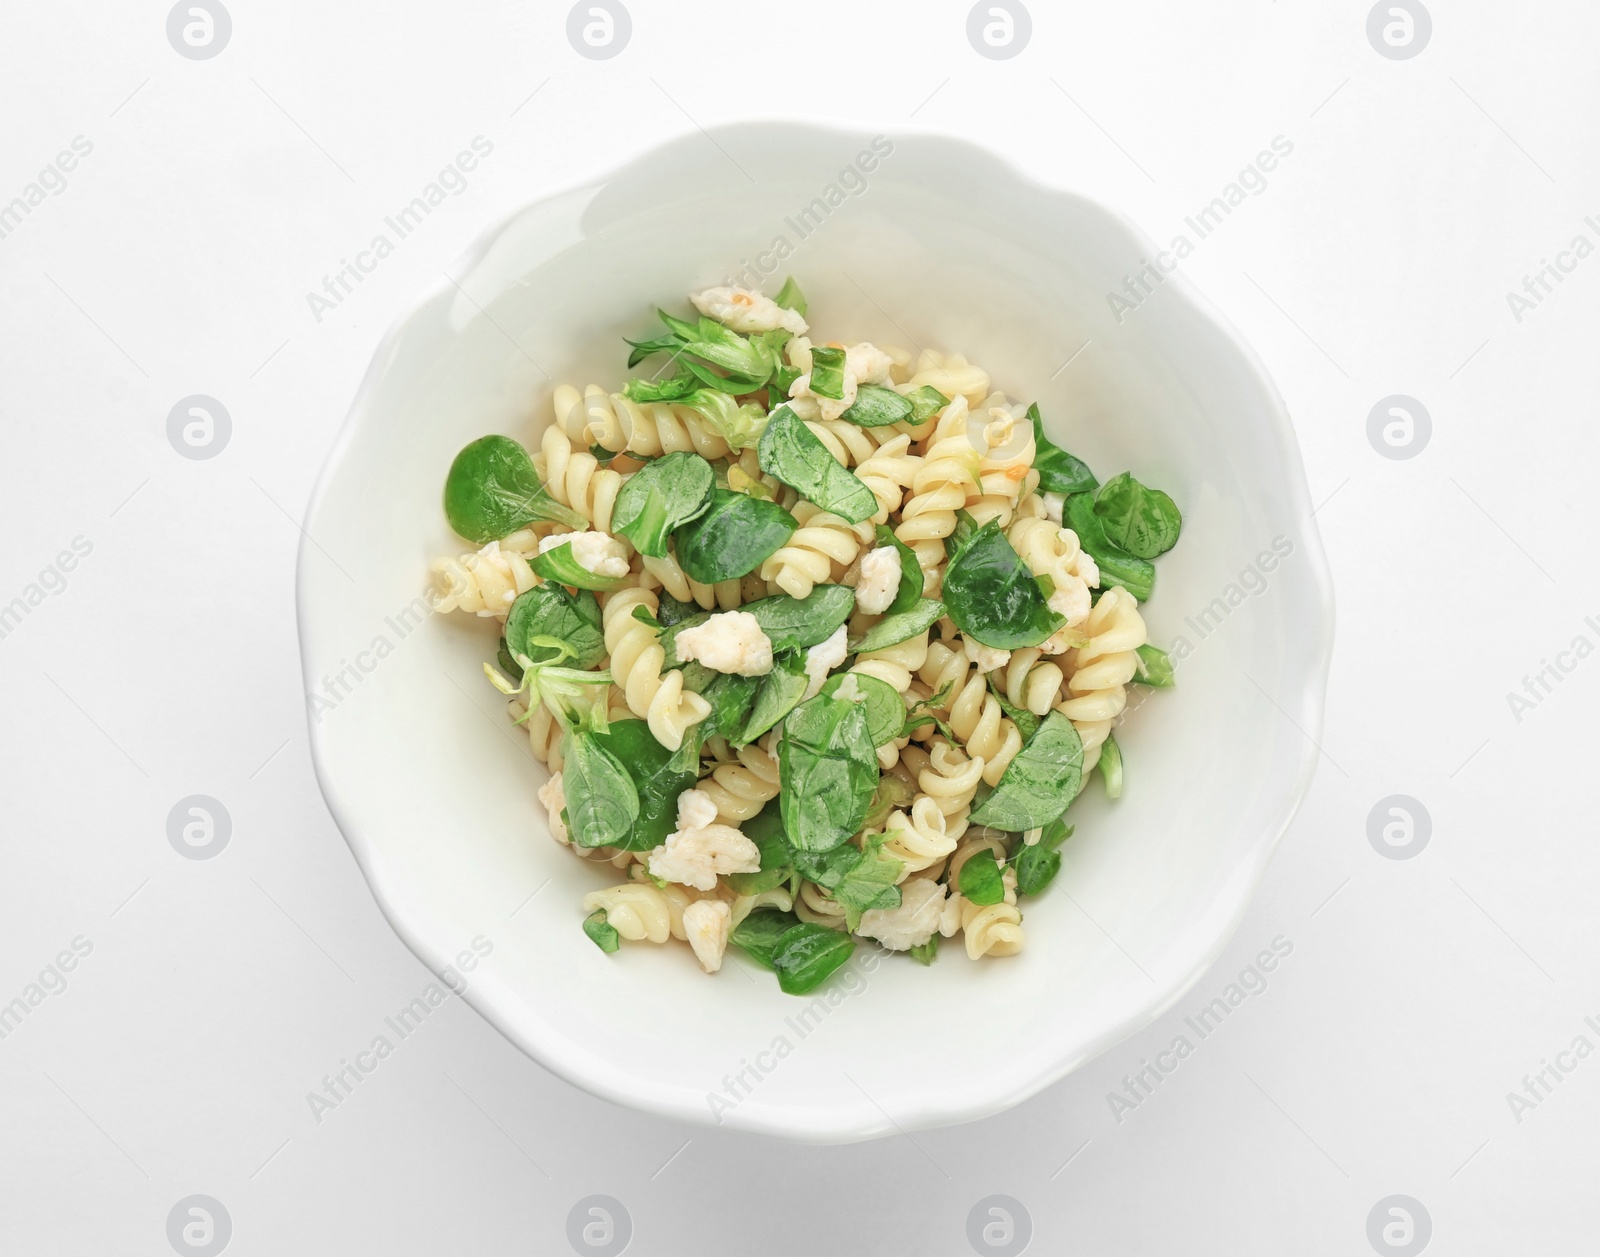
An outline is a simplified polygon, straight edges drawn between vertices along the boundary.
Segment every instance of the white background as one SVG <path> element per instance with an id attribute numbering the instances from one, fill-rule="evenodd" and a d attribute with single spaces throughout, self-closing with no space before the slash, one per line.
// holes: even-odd
<path id="1" fill-rule="evenodd" d="M 0 1045 L 0 1252 L 168 1254 L 167 1211 L 193 1192 L 224 1202 L 236 1253 L 563 1253 L 568 1209 L 591 1192 L 622 1200 L 636 1228 L 630 1253 L 965 1253 L 968 1209 L 995 1192 L 1023 1202 L 1039 1253 L 1366 1254 L 1368 1210 L 1396 1192 L 1425 1204 L 1437 1253 L 1593 1251 L 1600 1061 L 1579 1058 L 1552 1095 L 1517 1119 L 1505 1097 L 1599 1020 L 1592 707 L 1600 664 L 1585 660 L 1518 722 L 1505 697 L 1600 617 L 1593 553 L 1598 260 L 1585 260 L 1519 324 L 1505 295 L 1581 232 L 1598 246 L 1596 15 L 1586 6 L 1435 2 L 1432 42 L 1413 60 L 1386 60 L 1368 43 L 1364 3 L 1035 3 L 1032 43 L 1012 61 L 986 61 L 967 43 L 965 3 L 634 3 L 632 43 L 612 61 L 585 60 L 566 42 L 564 5 L 234 2 L 232 42 L 214 61 L 179 57 L 161 4 L 7 5 L 0 71 L 0 206 L 81 134 L 94 151 L 0 243 L 1 604 L 26 593 L 76 536 L 93 551 L 0 642 L 4 703 L 0 1003 L 19 995 L 77 935 L 94 950 Z M 1339 633 L 1318 779 L 1228 952 L 1169 1016 L 1015 1111 L 978 1124 L 843 1148 L 797 1147 L 630 1114 L 558 1082 L 454 999 L 319 1125 L 304 1097 L 430 980 L 382 919 L 313 783 L 294 627 L 296 520 L 379 336 L 483 228 L 523 203 L 694 127 L 755 114 L 950 131 L 994 148 L 1041 181 L 1090 191 L 1165 241 L 1279 134 L 1294 152 L 1184 265 L 1262 354 L 1293 411 L 1339 593 Z M 495 151 L 454 196 L 319 325 L 305 298 L 477 134 Z M 1267 984 L 1120 1122 L 1107 1098 L 1277 935 L 1294 947 Z M 166 441 L 167 410 L 195 392 L 221 399 L 235 427 L 220 457 L 186 462 Z M 217 859 L 186 861 L 166 841 L 168 809 L 194 792 L 223 801 L 234 833 Z M 1407 462 L 1380 458 L 1365 435 L 1369 409 L 1402 392 L 1432 413 L 1432 442 Z M 1432 841 L 1415 859 L 1386 860 L 1367 841 L 1368 812 L 1396 792 L 1417 798 L 1432 818 Z"/>

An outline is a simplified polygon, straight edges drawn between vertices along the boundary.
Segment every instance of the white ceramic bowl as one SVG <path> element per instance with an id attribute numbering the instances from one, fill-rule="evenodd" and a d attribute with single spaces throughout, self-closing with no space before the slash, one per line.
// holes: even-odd
<path id="1" fill-rule="evenodd" d="M 675 141 L 596 181 L 545 199 L 491 230 L 383 340 L 311 501 L 298 569 L 299 619 L 316 769 L 329 805 L 392 925 L 427 966 L 445 972 L 480 939 L 466 999 L 534 1059 L 591 1092 L 659 1114 L 812 1141 L 845 1141 L 979 1118 L 1020 1102 L 1154 1019 L 1195 982 L 1227 941 L 1312 776 L 1332 633 L 1332 599 L 1291 424 L 1262 366 L 1177 274 L 1119 324 L 1106 299 L 1153 249 L 1125 220 L 1078 196 L 1039 186 L 976 147 L 939 137 L 879 139 L 795 124 L 752 123 Z M 479 671 L 496 647 L 490 620 L 419 613 L 429 559 L 468 548 L 450 534 L 439 506 L 444 473 L 460 445 L 491 431 L 536 443 L 556 381 L 624 383 L 624 336 L 647 332 L 657 303 L 681 309 L 687 293 L 749 265 L 768 269 L 768 292 L 793 271 L 810 299 L 812 324 L 826 336 L 964 351 L 1012 395 L 1040 402 L 1049 432 L 1105 478 L 1125 468 L 1172 493 L 1186 515 L 1181 543 L 1163 559 L 1147 617 L 1154 642 L 1187 651 L 1176 690 L 1152 695 L 1119 732 L 1127 763 L 1125 798 L 1108 806 L 1096 781 L 1073 810 L 1077 826 L 1056 884 L 1026 907 L 1027 948 L 1016 958 L 969 963 L 958 941 L 930 968 L 866 949 L 815 998 L 796 999 L 739 959 L 709 979 L 681 946 L 628 945 L 607 957 L 580 930 L 582 893 L 613 880 L 552 843 L 534 793 L 545 778 Z"/>

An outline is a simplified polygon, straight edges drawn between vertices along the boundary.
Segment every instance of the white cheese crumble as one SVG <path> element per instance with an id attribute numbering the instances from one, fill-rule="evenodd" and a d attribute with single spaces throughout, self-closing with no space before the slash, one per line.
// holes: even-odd
<path id="1" fill-rule="evenodd" d="M 704 624 L 681 630 L 676 636 L 675 649 L 679 660 L 700 662 L 715 671 L 746 676 L 759 676 L 770 672 L 773 665 L 772 644 L 755 616 L 746 611 L 731 611 L 712 615 Z"/>
<path id="2" fill-rule="evenodd" d="M 860 689 L 857 676 L 854 672 L 845 675 L 831 697 L 840 701 L 860 702 L 865 701 L 866 696 Z"/>
<path id="3" fill-rule="evenodd" d="M 715 889 L 719 875 L 760 871 L 760 853 L 756 845 L 735 827 L 716 823 L 717 807 L 710 795 L 698 788 L 681 792 L 678 799 L 678 829 L 668 835 L 664 843 L 650 851 L 647 863 L 648 871 L 656 877 L 707 891 Z"/>
<path id="4" fill-rule="evenodd" d="M 626 577 L 630 571 L 627 553 L 621 542 L 601 531 L 581 531 L 569 533 L 555 534 L 541 539 L 538 553 L 543 554 L 570 543 L 572 558 L 581 567 L 597 576 L 612 578 Z"/>
<path id="5" fill-rule="evenodd" d="M 981 670 L 987 672 L 1004 666 L 1009 662 L 1011 654 L 1009 650 L 990 648 L 978 642 L 969 636 L 963 636 L 963 647 L 967 658 Z"/>
<path id="6" fill-rule="evenodd" d="M 897 547 L 891 544 L 877 547 L 869 552 L 861 559 L 855 595 L 858 609 L 869 614 L 881 614 L 886 611 L 898 593 L 902 572 L 902 557 Z"/>
<path id="7" fill-rule="evenodd" d="M 809 680 L 802 702 L 816 696 L 825 683 L 832 668 L 841 665 L 848 655 L 846 626 L 840 625 L 828 638 L 807 650 L 804 668 Z"/>
<path id="8" fill-rule="evenodd" d="M 562 774 L 557 772 L 538 792 L 539 801 L 547 808 L 549 826 L 553 839 L 564 844 L 569 842 L 568 831 L 560 816 L 566 805 Z"/>
<path id="9" fill-rule="evenodd" d="M 801 419 L 837 420 L 856 400 L 859 383 L 887 385 L 891 382 L 892 358 L 869 342 L 860 342 L 845 348 L 845 361 L 842 369 L 843 383 L 840 399 L 825 398 L 811 390 L 811 346 L 807 345 L 803 352 L 806 371 L 794 381 L 789 390 L 791 407 Z M 791 353 L 791 361 L 795 361 L 797 354 Z"/>
<path id="10" fill-rule="evenodd" d="M 1041 495 L 1046 515 L 1051 521 L 1059 525 L 1063 523 L 1065 495 L 1060 493 L 1047 492 Z"/>
<path id="11" fill-rule="evenodd" d="M 728 903 L 718 900 L 701 900 L 688 905 L 683 911 L 682 920 L 686 938 L 703 970 L 708 973 L 716 973 L 721 966 L 731 926 L 731 909 Z"/>
<path id="12" fill-rule="evenodd" d="M 745 333 L 758 333 L 782 328 L 798 336 L 807 332 L 809 326 L 798 312 L 780 306 L 773 300 L 757 292 L 739 287 L 713 287 L 691 295 L 690 299 L 697 310 L 734 331 Z"/>
<path id="13" fill-rule="evenodd" d="M 859 342 L 846 349 L 845 369 L 856 378 L 859 383 L 868 383 L 887 386 L 891 381 L 892 360 L 889 355 L 869 342 Z"/>
<path id="14" fill-rule="evenodd" d="M 901 884 L 901 904 L 894 909 L 872 909 L 863 913 L 857 933 L 865 937 L 874 938 L 889 950 L 901 951 L 925 944 L 940 927 L 946 907 L 946 887 L 930 878 L 910 878 Z"/>
<path id="15" fill-rule="evenodd" d="M 1080 549 L 1075 560 L 1074 567 L 1077 574 L 1089 587 L 1098 587 L 1100 583 L 1100 573 L 1096 562 L 1087 552 Z M 1077 535 L 1073 534 L 1074 544 L 1077 544 Z"/>

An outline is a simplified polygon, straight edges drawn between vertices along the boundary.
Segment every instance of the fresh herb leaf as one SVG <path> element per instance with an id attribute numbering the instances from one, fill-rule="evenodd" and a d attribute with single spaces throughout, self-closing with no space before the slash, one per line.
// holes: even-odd
<path id="1" fill-rule="evenodd" d="M 951 682 L 929 698 L 914 703 L 908 711 L 900 736 L 911 736 L 924 725 L 930 723 L 953 745 L 959 741 L 945 721 L 936 713 L 947 701 L 955 683 Z M 884 781 L 890 781 L 891 777 L 884 777 Z"/>
<path id="2" fill-rule="evenodd" d="M 1137 662 L 1133 682 L 1157 688 L 1172 688 L 1175 684 L 1175 665 L 1168 653 L 1155 645 L 1147 643 L 1136 648 Z"/>
<path id="3" fill-rule="evenodd" d="M 812 369 L 810 375 L 810 390 L 815 396 L 838 400 L 843 399 L 845 354 L 843 349 L 820 346 L 812 346 Z"/>
<path id="4" fill-rule="evenodd" d="M 700 517 L 711 505 L 714 482 L 713 468 L 705 459 L 692 452 L 678 451 L 652 461 L 625 481 L 617 495 L 612 512 L 612 533 L 627 538 L 641 554 L 659 558 L 666 555 L 668 534 L 674 529 Z"/>
<path id="5" fill-rule="evenodd" d="M 1094 508 L 1094 499 L 1087 493 L 1076 493 L 1066 498 L 1066 522 L 1078 536 L 1081 546 L 1096 562 L 1101 578 L 1101 588 L 1117 585 L 1124 588 L 1140 602 L 1148 601 L 1153 589 L 1155 570 L 1151 562 L 1128 553 L 1109 539 Z"/>
<path id="6" fill-rule="evenodd" d="M 849 640 L 848 647 L 852 653 L 867 653 L 888 648 L 925 631 L 947 613 L 945 603 L 938 599 L 919 599 L 906 611 L 887 614 L 858 637 Z"/>
<path id="7" fill-rule="evenodd" d="M 860 853 L 861 857 L 832 890 L 835 901 L 845 908 L 847 929 L 854 931 L 859 927 L 861 912 L 874 909 L 892 909 L 901 905 L 901 891 L 896 883 L 904 871 L 904 861 L 882 853 L 883 834 L 868 836 Z"/>
<path id="8" fill-rule="evenodd" d="M 788 541 L 799 525 L 793 515 L 774 502 L 761 500 L 743 493 L 713 487 L 706 510 L 696 518 L 678 527 L 674 535 L 674 549 L 680 566 L 690 579 L 706 584 L 739 578 L 756 569 L 761 563 Z"/>
<path id="9" fill-rule="evenodd" d="M 1019 708 L 1010 703 L 1002 689 L 996 684 L 992 675 L 987 678 L 988 688 L 1001 707 L 1003 712 L 1017 727 L 1025 744 L 1034 736 L 1042 722 L 1042 718 L 1025 709 Z"/>
<path id="10" fill-rule="evenodd" d="M 790 388 L 801 373 L 798 369 L 784 365 L 776 370 L 768 384 L 768 400 L 769 408 L 774 409 L 788 401 Z"/>
<path id="11" fill-rule="evenodd" d="M 698 778 L 698 758 L 685 766 L 681 757 L 663 748 L 650 732 L 646 721 L 630 719 L 611 722 L 605 731 L 595 730 L 592 734 L 595 743 L 625 769 L 633 785 L 638 801 L 638 812 L 626 836 L 620 841 L 609 844 L 630 851 L 647 851 L 663 843 L 676 826 L 677 800 L 683 791 L 693 788 Z"/>
<path id="12" fill-rule="evenodd" d="M 1107 799 L 1119 799 L 1123 792 L 1124 773 L 1122 751 L 1114 735 L 1109 734 L 1102 746 L 1101 755 L 1098 763 Z"/>
<path id="13" fill-rule="evenodd" d="M 781 936 L 771 954 L 771 964 L 778 974 L 780 988 L 787 994 L 805 994 L 819 986 L 849 959 L 855 948 L 855 939 L 849 935 L 816 924 L 802 923 L 792 927 Z"/>
<path id="14" fill-rule="evenodd" d="M 837 462 L 818 438 L 807 428 L 790 407 L 783 405 L 773 412 L 759 441 L 758 458 L 762 470 L 794 489 L 823 510 L 836 514 L 850 523 L 860 523 L 878 510 L 877 500 L 869 488 L 852 473 Z"/>
<path id="15" fill-rule="evenodd" d="M 640 404 L 679 401 L 693 393 L 700 385 L 699 378 L 692 374 L 680 374 L 656 380 L 630 379 L 622 391 L 628 399 Z"/>
<path id="16" fill-rule="evenodd" d="M 1059 871 L 1063 860 L 1057 848 L 1073 833 L 1073 827 L 1059 818 L 1045 826 L 1039 842 L 1022 846 L 1014 861 L 1017 877 L 1017 891 L 1019 895 L 1034 895 L 1040 893 L 1054 878 Z"/>
<path id="17" fill-rule="evenodd" d="M 925 582 L 925 575 L 914 551 L 896 536 L 887 525 L 877 525 L 875 529 L 875 539 L 878 546 L 891 545 L 899 552 L 901 577 L 895 598 L 884 614 L 893 615 L 910 610 L 921 597 Z"/>
<path id="18" fill-rule="evenodd" d="M 562 524 L 579 530 L 589 525 L 578 512 L 555 501 L 543 483 L 525 447 L 509 437 L 490 434 L 467 445 L 457 454 L 448 472 L 444 493 L 444 508 L 451 527 L 463 537 L 479 545 L 499 539 L 540 520 Z"/>
<path id="19" fill-rule="evenodd" d="M 1039 489 L 1044 492 L 1068 494 L 1093 491 L 1097 484 L 1095 477 L 1085 463 L 1056 445 L 1045 436 L 1038 406 L 1035 402 L 1026 413 L 1033 425 L 1035 444 L 1034 469 L 1039 475 Z"/>
<path id="20" fill-rule="evenodd" d="M 734 746 L 745 746 L 761 737 L 792 711 L 804 696 L 809 684 L 809 677 L 805 670 L 805 656 L 802 650 L 792 649 L 775 653 L 772 671 L 756 679 L 759 683 L 750 711 L 737 735 L 728 738 Z"/>
<path id="21" fill-rule="evenodd" d="M 795 708 L 787 717 L 778 751 L 782 815 L 788 842 L 796 851 L 825 852 L 842 845 L 859 831 L 880 774 L 863 704 L 818 695 Z"/>
<path id="22" fill-rule="evenodd" d="M 1095 496 L 1094 509 L 1109 540 L 1137 558 L 1153 559 L 1171 549 L 1178 540 L 1182 523 L 1181 514 L 1170 496 L 1162 491 L 1145 486 L 1128 472 L 1123 472 L 1104 484 Z"/>
<path id="23" fill-rule="evenodd" d="M 572 841 L 582 847 L 618 846 L 626 841 L 640 813 L 640 797 L 632 779 L 619 760 L 601 744 L 597 733 L 576 727 L 567 729 L 562 744 L 564 762 L 562 780 Z"/>
<path id="24" fill-rule="evenodd" d="M 862 428 L 873 428 L 887 426 L 909 419 L 914 411 L 913 402 L 890 388 L 868 384 L 859 384 L 855 401 L 841 414 L 843 419 Z"/>
<path id="25" fill-rule="evenodd" d="M 908 954 L 919 963 L 925 965 L 930 965 L 936 961 L 941 934 L 934 932 L 926 943 L 914 946 L 909 949 Z"/>
<path id="26" fill-rule="evenodd" d="M 860 701 L 867 711 L 868 734 L 875 747 L 882 747 L 902 735 L 906 709 L 899 693 L 880 679 L 859 673 L 840 673 L 826 681 L 819 692 L 832 698 L 848 676 L 854 678 L 858 691 L 864 696 Z"/>
<path id="27" fill-rule="evenodd" d="M 608 923 L 606 909 L 598 909 L 583 920 L 583 929 L 586 935 L 604 952 L 609 954 L 618 951 L 620 946 L 620 936 L 616 928 Z"/>
<path id="28" fill-rule="evenodd" d="M 1062 815 L 1075 797 L 1080 784 L 1083 750 L 1080 736 L 1069 718 L 1053 710 L 1044 720 L 1036 734 L 1010 762 L 995 789 L 979 802 L 969 817 L 972 823 L 1012 832 L 1020 832 L 1049 824 Z"/>
<path id="29" fill-rule="evenodd" d="M 681 348 L 683 341 L 679 336 L 669 333 L 662 336 L 637 341 L 627 338 L 623 339 L 633 348 L 626 363 L 630 369 L 647 357 L 659 352 L 675 353 Z"/>
<path id="30" fill-rule="evenodd" d="M 907 423 L 918 427 L 949 404 L 950 399 L 930 385 L 922 385 L 905 396 L 912 406 L 912 413 Z"/>
<path id="31" fill-rule="evenodd" d="M 628 577 L 608 577 L 600 576 L 581 565 L 573 555 L 572 544 L 568 542 L 534 556 L 530 561 L 530 566 L 535 573 L 547 580 L 579 589 L 605 592 L 620 589 L 629 581 Z"/>
<path id="32" fill-rule="evenodd" d="M 664 627 L 658 619 L 650 613 L 646 607 L 642 604 L 634 607 L 631 613 L 632 617 L 652 629 L 659 631 Z"/>
<path id="33" fill-rule="evenodd" d="M 753 403 L 738 404 L 731 395 L 713 388 L 702 388 L 673 404 L 690 409 L 733 449 L 755 448 L 766 424 L 766 416 L 761 406 Z"/>
<path id="34" fill-rule="evenodd" d="M 729 941 L 742 949 L 756 962 L 769 969 L 774 968 L 773 954 L 781 938 L 790 930 L 801 924 L 793 913 L 765 906 L 751 912 L 731 931 Z"/>
<path id="35" fill-rule="evenodd" d="M 773 299 L 775 303 L 781 307 L 792 310 L 804 317 L 808 310 L 808 304 L 799 286 L 793 276 L 788 276 L 779 291 Z"/>
<path id="36" fill-rule="evenodd" d="M 1066 622 L 1050 608 L 1035 578 L 1002 532 L 997 520 L 992 520 L 977 531 L 948 564 L 941 594 L 949 615 L 962 632 L 982 644 L 999 649 L 1014 649 L 1039 645 Z"/>
<path id="37" fill-rule="evenodd" d="M 662 628 L 668 628 L 691 618 L 702 615 L 701 609 L 695 603 L 680 601 L 663 591 L 660 595 L 656 618 Z"/>
<path id="38" fill-rule="evenodd" d="M 1004 897 L 1004 888 L 1001 871 L 993 849 L 984 848 L 967 860 L 961 867 L 959 875 L 959 890 L 961 895 L 971 903 L 981 906 L 993 905 L 1002 901 Z"/>
<path id="39" fill-rule="evenodd" d="M 757 846 L 760 853 L 760 871 L 753 873 L 736 873 L 727 875 L 729 884 L 739 895 L 756 895 L 778 887 L 791 876 L 793 871 L 787 845 L 785 841 L 779 801 L 773 798 L 755 817 L 741 825 L 742 832 Z"/>
<path id="40" fill-rule="evenodd" d="M 532 638 L 554 639 L 565 644 L 572 653 L 566 657 L 572 667 L 586 669 L 597 665 L 606 654 L 600 609 L 592 593 L 582 590 L 574 595 L 557 583 L 546 583 L 525 591 L 517 597 L 507 616 L 504 642 L 509 653 L 531 659 L 535 664 L 551 662 L 559 651 L 533 644 Z M 520 664 L 515 674 L 507 670 L 514 680 L 521 678 Z"/>

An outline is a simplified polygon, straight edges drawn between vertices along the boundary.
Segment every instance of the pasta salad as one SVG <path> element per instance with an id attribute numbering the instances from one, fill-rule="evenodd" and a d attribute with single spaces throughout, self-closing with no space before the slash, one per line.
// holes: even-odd
<path id="1" fill-rule="evenodd" d="M 582 929 L 606 953 L 626 942 L 686 942 L 704 971 L 717 972 L 730 943 L 773 972 L 786 993 L 810 992 L 848 960 L 861 939 L 932 964 L 942 940 L 959 936 L 970 959 L 1011 956 L 1023 947 L 1022 904 L 1057 876 L 1070 806 L 1097 768 L 1107 796 L 1121 795 L 1124 764 L 1114 733 L 1131 685 L 1171 686 L 1171 659 L 1148 641 L 1139 606 L 1153 591 L 1155 558 L 1176 544 L 1182 519 L 1171 497 L 1123 473 L 1106 482 L 1045 436 L 1039 411 L 992 389 L 989 375 L 962 355 L 813 340 L 804 296 L 791 278 L 774 298 L 732 286 L 693 293 L 689 319 L 658 311 L 663 332 L 632 342 L 626 366 L 642 370 L 619 391 L 559 386 L 536 452 L 498 434 L 469 443 L 449 467 L 443 502 L 452 528 L 479 549 L 433 563 L 437 607 L 490 619 L 500 634 L 497 660 L 483 667 L 550 776 L 537 791 L 556 841 L 617 879 L 584 897 Z"/>

